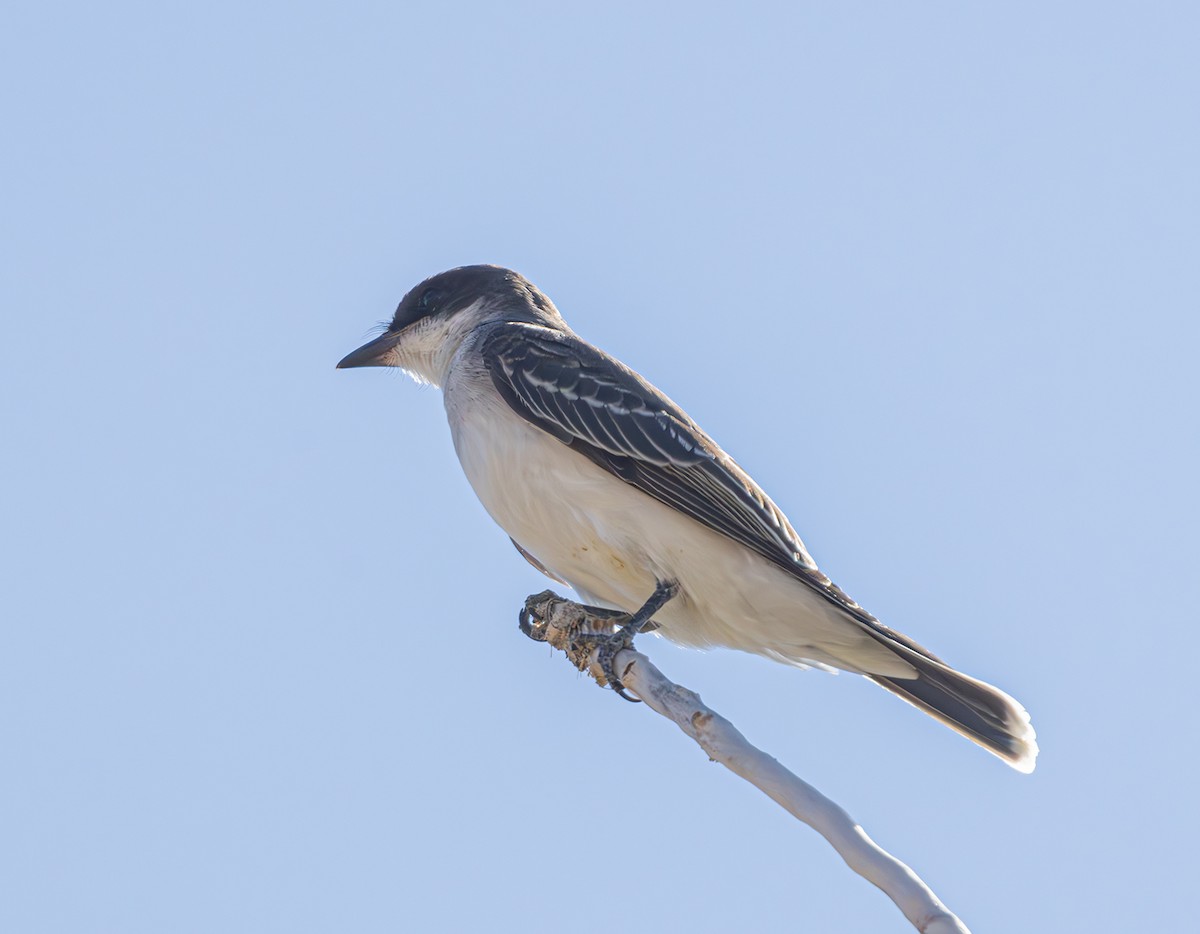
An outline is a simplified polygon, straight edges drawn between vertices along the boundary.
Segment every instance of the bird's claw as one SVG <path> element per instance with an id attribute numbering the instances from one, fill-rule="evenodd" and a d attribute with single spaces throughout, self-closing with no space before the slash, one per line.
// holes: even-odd
<path id="1" fill-rule="evenodd" d="M 540 606 L 546 603 L 548 599 L 558 597 L 551 591 L 546 591 L 528 597 L 518 615 L 518 624 L 521 632 L 534 641 L 544 642 L 548 641 L 547 625 L 545 620 L 539 615 L 538 610 Z"/>
<path id="2" fill-rule="evenodd" d="M 609 686 L 621 697 L 629 702 L 640 703 L 639 699 L 628 694 L 621 680 L 617 675 L 614 666 L 617 654 L 626 649 L 632 649 L 634 637 L 637 633 L 628 622 L 614 633 L 607 636 L 600 636 L 596 660 Z M 640 626 L 637 631 L 641 631 Z"/>

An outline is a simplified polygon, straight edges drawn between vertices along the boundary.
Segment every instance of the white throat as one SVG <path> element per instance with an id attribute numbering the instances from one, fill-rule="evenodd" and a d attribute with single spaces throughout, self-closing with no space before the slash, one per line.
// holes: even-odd
<path id="1" fill-rule="evenodd" d="M 483 306 L 485 302 L 481 299 L 450 316 L 436 316 L 423 319 L 408 327 L 392 352 L 392 364 L 403 369 L 418 382 L 430 384 L 439 388 L 444 385 L 448 371 L 455 354 L 469 334 L 488 319 Z"/>

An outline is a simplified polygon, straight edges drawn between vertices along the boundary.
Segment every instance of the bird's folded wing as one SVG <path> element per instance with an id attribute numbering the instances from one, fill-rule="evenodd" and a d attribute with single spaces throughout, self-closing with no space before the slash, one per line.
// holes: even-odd
<path id="1" fill-rule="evenodd" d="M 941 661 L 913 640 L 883 625 L 820 572 L 787 519 L 758 485 L 677 406 L 635 372 L 574 335 L 532 324 L 511 321 L 496 328 L 482 341 L 479 349 L 499 393 L 517 414 L 624 481 L 730 539 L 745 545 L 786 571 L 886 642 L 896 642 L 929 659 Z"/>
<path id="2" fill-rule="evenodd" d="M 671 401 L 634 372 L 573 335 L 521 323 L 509 323 L 491 333 L 481 345 L 482 354 L 498 391 L 516 413 L 631 485 L 786 568 L 813 570 L 817 567 L 783 514 L 754 482 Z"/>

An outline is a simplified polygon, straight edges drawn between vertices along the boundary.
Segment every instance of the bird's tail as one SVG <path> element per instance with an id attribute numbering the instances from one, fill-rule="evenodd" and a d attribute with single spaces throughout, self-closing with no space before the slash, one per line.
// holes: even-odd
<path id="1" fill-rule="evenodd" d="M 1001 690 L 959 672 L 929 654 L 906 638 L 887 638 L 900 634 L 888 631 L 887 636 L 876 632 L 876 637 L 889 643 L 891 648 L 916 670 L 916 678 L 905 678 L 868 674 L 871 680 L 942 722 L 1001 758 L 1018 771 L 1028 773 L 1034 770 L 1038 748 L 1029 715 L 1019 703 Z"/>

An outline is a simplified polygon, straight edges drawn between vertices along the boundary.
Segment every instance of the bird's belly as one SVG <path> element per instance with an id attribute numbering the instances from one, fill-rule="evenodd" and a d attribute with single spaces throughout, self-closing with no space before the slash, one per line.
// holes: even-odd
<path id="1" fill-rule="evenodd" d="M 797 664 L 812 662 L 884 674 L 896 663 L 893 655 L 883 650 L 857 625 L 810 589 L 757 554 L 628 485 L 546 433 L 514 417 L 510 411 L 485 405 L 452 419 L 455 447 L 467 477 L 488 513 L 518 544 L 588 601 L 631 611 L 643 605 L 659 580 L 675 580 L 681 592 L 655 616 L 663 635 L 678 643 L 698 647 L 727 646 Z M 910 671 L 902 662 L 896 674 Z"/>

